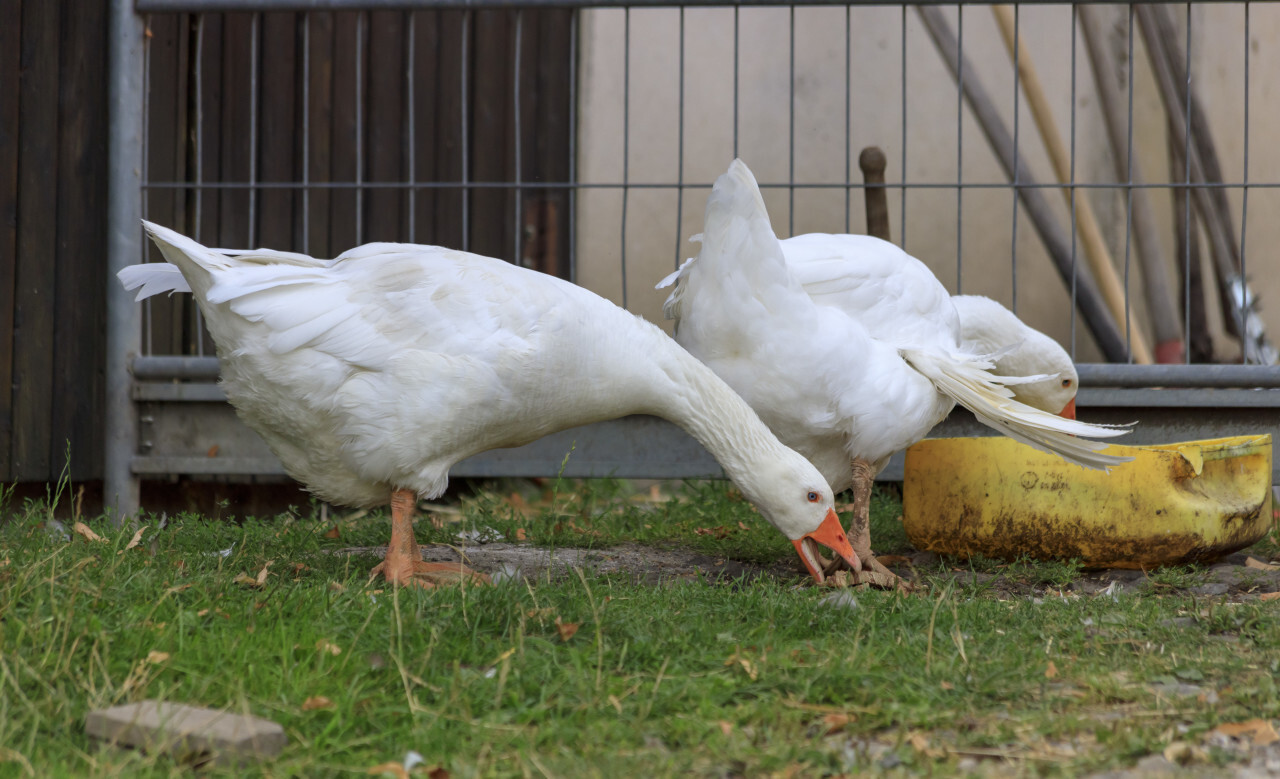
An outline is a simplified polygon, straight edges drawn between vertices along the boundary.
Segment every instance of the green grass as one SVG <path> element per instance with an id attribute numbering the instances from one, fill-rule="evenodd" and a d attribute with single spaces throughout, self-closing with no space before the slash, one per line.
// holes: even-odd
<path id="1" fill-rule="evenodd" d="M 0 533 L 0 776 L 189 775 L 189 770 L 166 758 L 103 747 L 82 735 L 90 709 L 151 697 L 252 713 L 283 724 L 290 743 L 278 760 L 243 772 L 276 776 L 360 775 L 413 749 L 454 776 L 771 775 L 820 776 L 894 770 L 904 774 L 957 775 L 965 758 L 1006 760 L 1023 773 L 1067 776 L 1127 764 L 1176 740 L 1191 741 L 1218 723 L 1280 716 L 1280 627 L 1276 602 L 1235 604 L 1177 594 L 1172 580 L 1139 595 L 1031 599 L 942 576 L 972 564 L 942 561 L 927 595 L 850 591 L 843 605 L 827 602 L 833 591 L 773 577 L 722 585 L 683 580 L 643 587 L 629 577 L 581 574 L 480 588 L 392 591 L 366 579 L 376 557 L 335 555 L 324 550 L 385 541 L 389 523 L 380 515 L 327 523 L 293 516 L 234 524 L 185 516 L 148 524 L 139 546 L 126 549 L 134 533 L 89 520 L 103 542 L 57 533 L 39 505 L 10 510 Z M 791 545 L 721 484 L 695 484 L 667 502 L 633 502 L 623 484 L 549 485 L 512 501 L 513 483 L 467 497 L 439 530 L 420 520 L 420 538 L 456 542 L 459 531 L 512 538 L 522 528 L 531 542 L 548 545 L 681 544 L 742 560 L 768 562 L 793 556 Z M 877 492 L 873 528 L 879 550 L 905 548 L 893 495 Z M 1059 585 L 1079 572 L 1073 565 L 1019 562 L 1011 574 L 1032 584 Z M 262 588 L 235 581 L 268 567 Z M 1170 693 L 1178 684 L 1195 686 L 1200 696 Z M 1168 576 L 1194 579 L 1195 569 Z"/>

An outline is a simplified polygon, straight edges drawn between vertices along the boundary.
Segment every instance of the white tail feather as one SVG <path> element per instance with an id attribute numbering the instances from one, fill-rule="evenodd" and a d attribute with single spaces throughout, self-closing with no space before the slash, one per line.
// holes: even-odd
<path id="1" fill-rule="evenodd" d="M 117 275 L 126 290 L 140 289 L 135 300 L 140 301 L 158 294 L 178 292 L 191 292 L 190 286 L 177 266 L 169 263 L 148 263 L 125 267 Z"/>
<path id="2" fill-rule="evenodd" d="M 983 423 L 1003 434 L 1039 450 L 1054 454 L 1083 467 L 1106 470 L 1133 458 L 1099 453 L 1106 444 L 1077 436 L 1114 437 L 1129 432 L 1127 427 L 1090 424 L 1053 415 L 1018 402 L 1004 383 L 1020 383 L 993 375 L 985 369 L 989 364 L 983 359 L 950 358 L 914 350 L 902 350 L 902 356 L 914 368 L 932 381 L 938 390 L 969 410 Z"/>

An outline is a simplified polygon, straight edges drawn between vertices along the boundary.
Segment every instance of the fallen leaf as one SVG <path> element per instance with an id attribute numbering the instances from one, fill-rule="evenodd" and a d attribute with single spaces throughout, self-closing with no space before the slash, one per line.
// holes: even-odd
<path id="1" fill-rule="evenodd" d="M 1280 740 L 1280 735 L 1267 719 L 1253 719 L 1244 722 L 1224 723 L 1215 727 L 1213 731 L 1232 738 L 1236 738 L 1247 735 L 1255 746 L 1265 746 Z"/>
<path id="2" fill-rule="evenodd" d="M 732 656 L 725 661 L 724 666 L 729 667 L 736 665 L 740 666 L 753 682 L 758 678 L 758 670 L 749 658 L 744 657 L 735 652 Z"/>
<path id="3" fill-rule="evenodd" d="M 1050 661 L 1044 673 L 1045 678 L 1050 679 L 1056 678 L 1058 675 L 1058 670 L 1054 662 Z"/>
<path id="4" fill-rule="evenodd" d="M 532 513 L 533 509 L 520 493 L 512 492 L 508 498 L 507 501 L 510 506 L 522 514 L 527 514 Z"/>
<path id="5" fill-rule="evenodd" d="M 527 541 L 527 535 L 525 529 L 521 528 L 517 528 L 515 532 L 515 537 L 517 541 Z"/>
<path id="6" fill-rule="evenodd" d="M 723 735 L 727 736 L 731 734 L 733 727 L 733 723 L 723 720 L 719 720 L 717 724 Z"/>
<path id="7" fill-rule="evenodd" d="M 954 684 L 943 680 L 940 684 L 941 689 L 946 690 L 954 690 Z"/>
<path id="8" fill-rule="evenodd" d="M 855 720 L 855 716 L 842 712 L 833 712 L 825 715 L 822 719 L 825 729 L 825 735 L 829 735 L 841 731 L 851 722 Z"/>
<path id="9" fill-rule="evenodd" d="M 73 531 L 91 542 L 105 542 L 105 539 L 97 534 L 82 522 L 75 522 L 73 526 Z"/>
<path id="10" fill-rule="evenodd" d="M 1206 762 L 1209 754 L 1203 748 L 1184 742 L 1176 741 L 1169 744 L 1163 751 L 1164 758 L 1172 763 L 1183 766 Z"/>
<path id="11" fill-rule="evenodd" d="M 217 456 L 219 451 L 219 445 L 213 444 L 207 451 L 206 457 L 212 458 Z"/>
<path id="12" fill-rule="evenodd" d="M 153 650 L 148 653 L 147 660 L 148 663 L 155 664 L 163 663 L 169 659 L 171 655 L 169 653 Z"/>
<path id="13" fill-rule="evenodd" d="M 437 766 L 430 769 L 427 773 L 428 779 L 450 779 L 451 775 L 443 766 Z"/>
<path id="14" fill-rule="evenodd" d="M 339 527 L 336 525 L 322 535 L 324 538 L 337 539 L 341 537 L 341 533 Z"/>
<path id="15" fill-rule="evenodd" d="M 944 757 L 946 754 L 944 750 L 932 748 L 928 739 L 923 733 L 915 732 L 908 736 L 908 741 L 917 752 L 927 757 L 934 758 Z"/>
<path id="16" fill-rule="evenodd" d="M 1245 565 L 1248 567 L 1263 570 L 1280 570 L 1280 565 L 1276 565 L 1258 560 L 1251 556 L 1246 559 Z"/>
<path id="17" fill-rule="evenodd" d="M 198 617 L 203 617 L 209 613 L 210 609 L 205 608 L 198 611 L 197 614 Z"/>
<path id="18" fill-rule="evenodd" d="M 367 774 L 376 776 L 378 775 L 391 774 L 400 779 L 408 779 L 408 773 L 401 764 L 394 762 L 388 762 L 371 767 L 367 770 Z"/>
<path id="19" fill-rule="evenodd" d="M 309 711 L 321 709 L 330 709 L 336 706 L 329 698 L 322 696 L 313 696 L 307 698 L 300 708 L 304 711 Z"/>
<path id="20" fill-rule="evenodd" d="M 695 528 L 694 533 L 698 535 L 710 536 L 717 539 L 723 539 L 728 537 L 732 531 L 724 526 L 719 526 L 712 528 Z"/>
<path id="21" fill-rule="evenodd" d="M 236 575 L 233 579 L 233 583 L 243 584 L 250 587 L 256 587 L 260 586 L 255 578 L 249 576 L 242 572 Z"/>
<path id="22" fill-rule="evenodd" d="M 1263 601 L 1269 601 L 1274 600 L 1280 597 L 1280 591 L 1264 593 L 1259 596 L 1259 599 Z"/>
<path id="23" fill-rule="evenodd" d="M 184 584 L 170 587 L 166 590 L 166 593 L 176 593 L 184 591 L 190 588 L 192 585 L 193 584 L 189 583 Z"/>
<path id="24" fill-rule="evenodd" d="M 293 574 L 296 576 L 300 575 L 302 572 L 311 569 L 308 565 L 299 562 L 294 564 L 292 568 Z"/>
<path id="25" fill-rule="evenodd" d="M 125 546 L 125 551 L 138 547 L 142 537 L 147 528 L 145 525 L 136 531 L 129 543 Z"/>
<path id="26" fill-rule="evenodd" d="M 854 585 L 854 580 L 850 572 L 842 569 L 835 572 L 825 577 L 820 586 L 835 588 L 845 588 Z"/>
<path id="27" fill-rule="evenodd" d="M 562 640 L 566 642 L 574 636 L 580 627 L 580 623 L 564 623 L 558 615 L 555 620 L 555 624 Z"/>
<path id="28" fill-rule="evenodd" d="M 334 592 L 339 593 L 344 592 L 346 588 L 342 583 L 335 581 L 330 581 L 328 585 L 329 589 Z"/>
<path id="29" fill-rule="evenodd" d="M 256 580 L 258 586 L 260 587 L 264 585 L 268 575 L 268 567 L 274 561 L 267 561 L 257 575 Z"/>
<path id="30" fill-rule="evenodd" d="M 876 555 L 875 559 L 885 566 L 890 566 L 911 563 L 911 558 L 901 555 Z"/>
<path id="31" fill-rule="evenodd" d="M 341 654 L 342 650 L 340 647 L 326 639 L 321 639 L 316 642 L 315 648 L 323 653 L 328 653 L 336 656 Z"/>

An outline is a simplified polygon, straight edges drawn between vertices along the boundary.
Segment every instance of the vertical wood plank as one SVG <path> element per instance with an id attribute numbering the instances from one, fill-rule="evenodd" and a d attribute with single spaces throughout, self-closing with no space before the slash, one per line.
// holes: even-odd
<path id="1" fill-rule="evenodd" d="M 409 141 L 414 150 L 414 179 L 419 182 L 437 182 L 436 150 L 438 141 L 438 129 L 444 120 L 437 108 L 438 93 L 443 87 L 443 74 L 438 70 L 440 57 L 440 12 L 436 11 L 413 11 L 414 27 L 413 61 L 409 65 L 414 71 L 414 90 L 410 98 L 413 102 L 414 122 Z M 436 238 L 436 202 L 439 192 L 434 189 L 420 189 L 415 192 L 413 213 L 409 217 L 413 221 L 414 239 L 419 243 L 440 243 Z"/>
<path id="2" fill-rule="evenodd" d="M 514 11 L 476 11 L 474 18 L 475 31 L 473 92 L 470 97 L 473 119 L 470 160 L 474 181 L 510 181 L 514 172 L 513 70 L 512 66 L 514 19 Z M 515 261 L 511 239 L 514 214 L 514 197 L 511 190 L 504 188 L 480 188 L 471 194 L 470 249 L 475 253 Z"/>
<path id="3" fill-rule="evenodd" d="M 359 12 L 342 12 L 335 15 L 333 51 L 333 97 L 330 174 L 334 182 L 355 182 L 357 170 L 357 116 L 363 109 L 363 105 L 357 105 L 357 96 L 363 97 L 363 90 L 357 91 L 357 69 L 363 74 L 367 69 L 363 62 L 357 68 L 357 55 L 363 59 L 366 53 L 357 46 Z M 330 249 L 336 254 L 355 246 L 357 242 L 355 212 L 357 199 L 354 189 L 334 189 L 330 198 L 329 228 L 330 232 Z"/>
<path id="4" fill-rule="evenodd" d="M 178 108 L 186 89 L 179 83 L 183 80 L 186 31 L 184 20 L 178 15 L 153 15 L 148 26 L 151 36 L 148 40 L 149 82 L 146 150 L 147 179 L 154 182 L 181 181 L 185 165 L 180 163 L 184 155 L 182 146 L 184 110 Z M 152 350 L 158 354 L 176 354 L 182 351 L 186 304 L 182 296 L 158 296 L 147 302 Z M 153 188 L 144 191 L 144 216 L 151 221 L 180 230 L 186 230 L 184 199 L 181 192 L 170 189 Z M 159 251 L 148 242 L 149 260 L 164 261 Z"/>
<path id="5" fill-rule="evenodd" d="M 570 40 L 572 9 L 549 9 L 538 12 L 538 45 L 534 60 L 528 66 L 530 71 L 537 70 L 536 84 L 526 103 L 532 102 L 536 110 L 534 118 L 526 123 L 535 131 L 533 158 L 535 166 L 528 174 L 530 178 L 543 181 L 568 181 L 571 167 L 569 137 L 573 129 L 570 125 L 570 81 L 573 77 Z M 564 189 L 534 193 L 547 205 L 542 211 L 544 219 L 537 225 L 538 237 L 548 253 L 540 260 L 539 269 L 567 279 L 569 275 L 568 237 L 570 228 L 569 191 Z"/>
<path id="6" fill-rule="evenodd" d="M 376 11 L 369 14 L 368 113 L 366 123 L 366 158 L 368 162 L 368 180 L 375 182 L 396 182 L 404 180 L 405 111 L 405 13 L 398 11 Z M 362 241 L 403 241 L 406 237 L 405 212 L 405 195 L 403 189 L 369 189 L 364 201 L 367 228 Z"/>
<path id="7" fill-rule="evenodd" d="M 80 482 L 101 473 L 103 441 L 102 413 L 105 393 L 105 336 L 101 324 L 105 319 L 105 266 L 98 252 L 106 231 L 106 169 L 107 103 L 100 79 L 106 68 L 106 5 L 101 3 L 80 4 L 73 0 L 63 0 L 58 96 L 57 239 L 55 256 L 54 339 L 54 367 L 51 477 L 57 477 L 69 445 L 69 477 Z"/>
<path id="8" fill-rule="evenodd" d="M 223 144 L 222 138 L 223 130 L 220 114 L 224 100 L 223 83 L 224 16 L 220 14 L 208 14 L 203 16 L 202 42 L 198 67 L 193 67 L 193 86 L 197 81 L 200 98 L 200 121 L 199 132 L 200 176 L 203 182 L 223 180 L 222 160 Z M 196 190 L 200 218 L 195 239 L 211 244 L 221 238 L 221 195 L 217 190 Z"/>
<path id="9" fill-rule="evenodd" d="M 220 177 L 222 181 L 244 183 L 250 180 L 252 150 L 250 141 L 252 120 L 252 73 L 251 69 L 253 20 L 251 13 L 228 13 L 223 18 L 221 125 L 220 129 L 221 163 Z M 228 247 L 244 247 L 250 242 L 250 189 L 237 187 L 220 190 L 220 211 L 218 245 Z"/>
<path id="10" fill-rule="evenodd" d="M 57 99 L 58 84 L 59 2 L 25 2 L 22 9 L 19 160 L 18 185 L 23 200 L 18 211 L 13 384 L 12 478 L 19 481 L 41 481 L 49 478 L 51 462 L 52 380 L 54 261 L 56 234 Z"/>
<path id="11" fill-rule="evenodd" d="M 434 158 L 434 180 L 444 182 L 462 181 L 463 149 L 461 123 L 467 104 L 461 90 L 462 67 L 471 67 L 462 61 L 464 28 L 472 40 L 467 41 L 468 55 L 474 50 L 474 17 L 467 23 L 467 11 L 440 11 L 439 39 L 440 43 L 434 71 L 427 76 L 435 79 L 439 86 L 436 96 L 436 110 L 431 113 L 437 143 L 430 153 Z M 463 249 L 463 203 L 469 194 L 460 189 L 440 189 L 435 198 L 432 236 L 429 242 L 457 249 Z"/>
<path id="12" fill-rule="evenodd" d="M 333 100 L 333 57 L 334 17 L 332 13 L 312 13 L 307 16 L 310 56 L 308 72 L 308 118 L 305 130 L 308 139 L 307 168 L 309 182 L 331 182 Z M 331 204 L 331 190 L 321 188 L 312 190 L 307 197 L 308 217 L 306 251 L 313 256 L 327 258 L 339 253 L 331 250 L 329 221 Z"/>
<path id="13" fill-rule="evenodd" d="M 261 95 L 260 152 L 258 156 L 260 177 L 263 182 L 290 182 L 298 180 L 295 169 L 295 94 L 297 58 L 296 43 L 296 21 L 294 13 L 279 12 L 262 14 L 262 42 L 260 70 Z M 284 250 L 293 250 L 293 226 L 296 189 L 263 189 L 259 195 L 258 245 Z"/>
<path id="14" fill-rule="evenodd" d="M 17 245 L 17 200 L 18 192 L 20 60 L 22 21 L 22 0 L 0 4 L 0 481 L 12 481 L 11 445 L 13 428 L 12 401 L 14 330 L 14 287 Z"/>

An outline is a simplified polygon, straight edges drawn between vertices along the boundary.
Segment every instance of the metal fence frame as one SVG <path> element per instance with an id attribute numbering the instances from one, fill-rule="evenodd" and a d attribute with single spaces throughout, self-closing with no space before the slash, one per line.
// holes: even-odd
<path id="1" fill-rule="evenodd" d="M 200 356 L 154 356 L 143 353 L 143 309 L 114 281 L 115 272 L 143 257 L 142 213 L 144 156 L 144 13 L 288 10 L 307 11 L 400 9 L 561 8 L 630 8 L 693 6 L 754 6 L 877 5 L 863 0 L 738 0 L 734 4 L 709 0 L 628 0 L 622 3 L 593 0 L 111 0 L 109 93 L 110 97 L 108 257 L 107 394 L 104 498 L 118 520 L 139 510 L 139 478 L 183 473 L 279 475 L 284 470 L 248 430 L 243 453 L 219 460 L 148 454 L 144 422 L 156 437 L 172 434 L 172 423 L 138 411 L 178 403 L 184 415 L 208 414 L 230 421 L 230 412 L 217 382 L 217 358 Z M 1079 365 L 1082 388 L 1077 401 L 1091 421 L 1118 423 L 1140 419 L 1142 424 L 1128 442 L 1138 444 L 1216 436 L 1225 428 L 1280 434 L 1280 366 L 1206 365 L 1140 365 L 1107 363 Z M 721 476 L 719 465 L 689 437 L 673 425 L 653 418 L 633 417 L 557 433 L 523 448 L 485 453 L 457 465 L 454 476 L 617 476 L 635 478 L 700 478 Z M 960 410 L 934 432 L 943 435 L 994 435 Z M 900 454 L 880 478 L 901 479 Z M 908 5 L 957 5 L 937 0 L 916 0 Z M 1236 186 L 1276 186 L 1280 184 L 1248 181 Z M 679 191 L 700 186 L 681 181 Z M 842 185 L 853 189 L 864 185 L 850 181 Z M 1058 188 L 1056 183 L 1032 186 Z"/>

